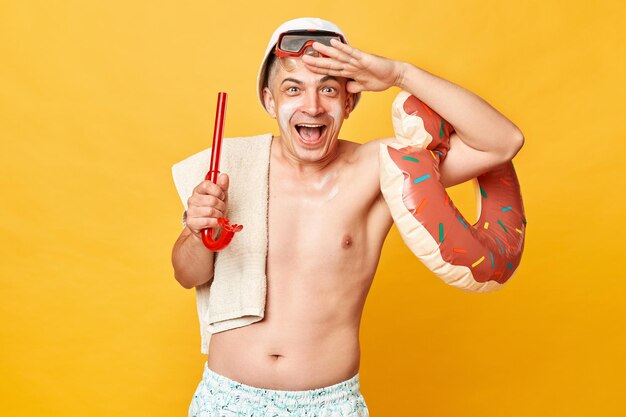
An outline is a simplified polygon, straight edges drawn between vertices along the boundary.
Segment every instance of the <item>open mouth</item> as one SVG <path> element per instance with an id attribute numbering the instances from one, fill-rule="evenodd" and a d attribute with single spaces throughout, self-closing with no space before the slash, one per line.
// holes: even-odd
<path id="1" fill-rule="evenodd" d="M 321 141 L 322 136 L 326 130 L 326 126 L 322 124 L 296 124 L 295 128 L 304 143 L 311 144 L 316 144 Z"/>

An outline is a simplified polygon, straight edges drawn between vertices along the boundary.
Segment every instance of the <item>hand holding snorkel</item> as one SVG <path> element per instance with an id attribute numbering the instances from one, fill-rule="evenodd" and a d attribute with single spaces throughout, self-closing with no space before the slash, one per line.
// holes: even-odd
<path id="1" fill-rule="evenodd" d="M 210 168 L 204 180 L 209 180 L 216 184 L 219 173 L 219 168 L 225 111 L 226 108 L 227 94 L 219 91 L 216 113 L 213 142 L 211 155 Z M 203 229 L 201 233 L 203 243 L 210 251 L 220 251 L 228 246 L 235 233 L 241 231 L 244 226 L 235 224 L 231 225 L 226 217 L 221 217 L 217 219 L 219 229 L 215 229 L 217 238 L 214 238 L 214 228 L 209 228 Z"/>

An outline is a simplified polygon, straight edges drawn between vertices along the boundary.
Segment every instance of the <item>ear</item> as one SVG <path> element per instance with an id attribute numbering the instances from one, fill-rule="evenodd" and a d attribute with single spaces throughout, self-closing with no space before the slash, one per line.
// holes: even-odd
<path id="1" fill-rule="evenodd" d="M 271 92 L 268 87 L 264 87 L 263 92 L 263 97 L 264 103 L 266 110 L 270 115 L 272 118 L 276 118 L 275 104 L 273 96 Z"/>
<path id="2" fill-rule="evenodd" d="M 344 119 L 348 119 L 350 114 L 354 108 L 356 94 L 348 92 L 346 97 L 345 106 L 345 114 Z"/>

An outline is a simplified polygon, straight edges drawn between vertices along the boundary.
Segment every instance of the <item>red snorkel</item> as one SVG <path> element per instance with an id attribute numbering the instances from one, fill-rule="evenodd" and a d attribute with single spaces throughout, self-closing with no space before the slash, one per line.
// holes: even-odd
<path id="1" fill-rule="evenodd" d="M 226 92 L 219 92 L 216 113 L 213 141 L 211 156 L 210 167 L 205 179 L 217 184 L 217 179 L 220 173 L 219 169 L 225 112 L 226 108 L 227 96 Z M 224 217 L 217 218 L 218 224 L 218 228 L 208 228 L 202 230 L 202 240 L 207 249 L 215 252 L 220 251 L 228 246 L 237 231 L 242 230 L 243 226 L 235 224 L 230 225 L 228 219 Z M 214 230 L 216 230 L 215 234 L 218 238 L 214 238 Z"/>

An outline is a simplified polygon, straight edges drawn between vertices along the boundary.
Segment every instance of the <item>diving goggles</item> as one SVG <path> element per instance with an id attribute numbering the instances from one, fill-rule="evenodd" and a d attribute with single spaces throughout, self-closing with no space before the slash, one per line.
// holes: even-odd
<path id="1" fill-rule="evenodd" d="M 275 55 L 279 58 L 293 57 L 292 58 L 300 57 L 304 54 L 319 55 L 323 55 L 314 50 L 311 45 L 315 42 L 319 42 L 327 46 L 331 46 L 330 39 L 335 39 L 342 43 L 347 44 L 344 36 L 336 32 L 311 29 L 309 30 L 292 30 L 284 32 L 280 34 L 276 45 Z"/>

